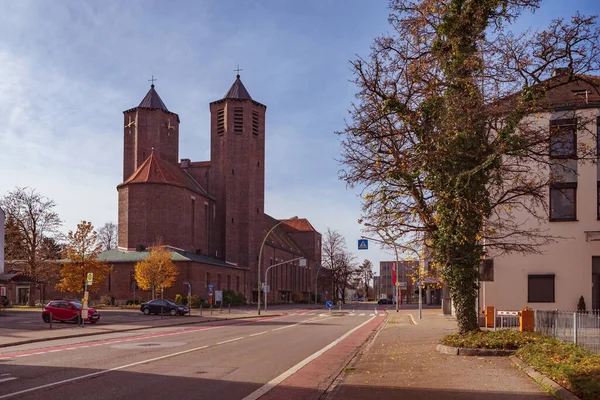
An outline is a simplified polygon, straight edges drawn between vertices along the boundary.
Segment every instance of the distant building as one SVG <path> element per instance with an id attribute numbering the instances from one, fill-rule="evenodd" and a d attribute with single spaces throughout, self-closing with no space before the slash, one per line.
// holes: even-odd
<path id="1" fill-rule="evenodd" d="M 0 274 L 4 273 L 4 264 L 5 244 L 5 214 L 2 208 L 0 208 Z"/>

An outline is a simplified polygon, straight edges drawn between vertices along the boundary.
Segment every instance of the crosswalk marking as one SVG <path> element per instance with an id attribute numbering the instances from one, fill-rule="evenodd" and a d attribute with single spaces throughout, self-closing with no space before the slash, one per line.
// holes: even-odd
<path id="1" fill-rule="evenodd" d="M 366 313 L 362 313 L 358 316 L 364 316 L 365 314 Z"/>

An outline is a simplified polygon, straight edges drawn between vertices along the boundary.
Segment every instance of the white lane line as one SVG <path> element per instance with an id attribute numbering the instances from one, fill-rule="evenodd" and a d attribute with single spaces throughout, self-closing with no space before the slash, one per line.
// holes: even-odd
<path id="1" fill-rule="evenodd" d="M 373 313 L 371 313 L 370 316 L 375 316 L 375 314 Z"/>
<path id="2" fill-rule="evenodd" d="M 236 338 L 220 342 L 217 342 L 217 345 L 219 345 L 232 342 L 240 340 L 244 338 L 245 337 L 240 337 Z"/>
<path id="3" fill-rule="evenodd" d="M 7 378 L 0 378 L 0 383 L 14 380 L 18 379 L 15 377 L 11 377 Z"/>
<path id="4" fill-rule="evenodd" d="M 109 372 L 115 371 L 146 363 L 152 362 L 196 351 L 210 347 L 206 345 L 204 346 L 198 347 L 170 354 L 125 365 L 80 376 L 31 388 L 0 396 L 0 399 L 3 399 L 35 391 L 42 389 L 80 380 L 105 374 Z"/>
<path id="5" fill-rule="evenodd" d="M 357 313 L 351 313 L 348 315 L 353 316 L 357 315 L 355 314 Z"/>
<path id="6" fill-rule="evenodd" d="M 309 363 L 320 356 L 343 340 L 354 332 L 370 322 L 374 318 L 369 318 L 369 319 L 351 330 L 320 350 L 305 359 L 280 375 L 247 396 L 242 399 L 244 400 L 256 400 L 265 394 Z"/>
<path id="7" fill-rule="evenodd" d="M 358 315 L 360 316 L 365 316 L 365 313 L 361 313 L 361 314 Z"/>
<path id="8" fill-rule="evenodd" d="M 12 374 L 8 373 L 2 373 L 4 374 L 0 374 L 0 377 L 5 376 L 9 376 Z"/>
<path id="9" fill-rule="evenodd" d="M 271 331 L 276 331 L 289 328 L 298 325 L 296 324 L 294 325 L 290 325 L 274 329 Z"/>
<path id="10" fill-rule="evenodd" d="M 413 317 L 412 314 L 409 314 L 409 316 L 411 320 L 412 324 L 416 325 L 418 324 Z"/>
<path id="11" fill-rule="evenodd" d="M 267 331 L 263 331 L 263 332 L 252 334 L 248 336 L 251 337 L 261 335 L 269 332 Z"/>

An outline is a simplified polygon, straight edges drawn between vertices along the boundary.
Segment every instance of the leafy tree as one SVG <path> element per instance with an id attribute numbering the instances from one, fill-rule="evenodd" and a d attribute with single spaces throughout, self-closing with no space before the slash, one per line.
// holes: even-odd
<path id="1" fill-rule="evenodd" d="M 57 289 L 64 292 L 69 292 L 82 293 L 84 290 L 87 273 L 93 273 L 93 284 L 87 289 L 91 292 L 97 292 L 109 272 L 107 264 L 98 260 L 98 257 L 102 249 L 102 244 L 98 242 L 96 233 L 91 222 L 82 221 L 78 226 L 75 232 L 69 231 L 63 255 L 65 261 L 60 271 L 61 280 L 56 286 Z"/>
<path id="2" fill-rule="evenodd" d="M 44 242 L 47 238 L 52 238 L 59 235 L 59 229 L 62 223 L 58 215 L 55 211 L 56 203 L 52 200 L 40 194 L 34 189 L 24 188 L 16 188 L 1 199 L 0 204 L 4 210 L 10 223 L 8 233 L 8 240 L 9 248 L 6 257 L 17 257 L 25 262 L 24 272 L 36 280 L 42 280 L 45 271 L 54 264 L 49 263 L 45 253 Z M 29 305 L 35 305 L 34 284 L 30 284 Z"/>
<path id="3" fill-rule="evenodd" d="M 105 251 L 111 250 L 117 248 L 117 238 L 118 232 L 117 225 L 111 222 L 107 222 L 101 227 L 98 232 L 98 239 L 102 244 Z"/>
<path id="4" fill-rule="evenodd" d="M 556 20 L 548 30 L 515 35 L 508 29 L 524 9 L 539 7 L 539 0 L 391 0 L 389 21 L 393 33 L 375 39 L 370 58 L 352 61 L 359 92 L 350 112 L 351 120 L 345 130 L 342 146 L 344 169 L 341 176 L 349 185 L 363 187 L 363 216 L 375 232 L 385 229 L 394 239 L 432 256 L 450 290 L 461 333 L 478 329 L 476 308 L 478 266 L 483 256 L 484 242 L 488 252 L 543 252 L 543 246 L 557 239 L 546 234 L 543 228 L 524 227 L 511 211 L 525 211 L 540 223 L 547 221 L 548 185 L 556 180 L 549 172 L 548 145 L 552 131 L 539 123 L 538 114 L 552 109 L 562 86 L 577 80 L 590 88 L 590 77 L 585 74 L 600 67 L 599 31 L 594 18 L 575 15 L 570 21 Z M 596 151 L 582 144 L 577 147 L 577 158 L 581 161 L 596 159 Z M 590 120 L 578 117 L 576 129 L 585 131 Z M 551 77 L 556 67 L 567 67 L 566 73 Z"/>
<path id="5" fill-rule="evenodd" d="M 161 247 L 153 248 L 145 260 L 138 262 L 135 266 L 135 278 L 138 285 L 144 290 L 152 290 L 153 299 L 155 298 L 155 294 L 159 293 L 162 287 L 171 287 L 175 281 L 179 271 L 171 259 L 171 253 L 166 249 Z"/>
<path id="6" fill-rule="evenodd" d="M 364 286 L 364 293 L 368 296 L 369 281 L 370 282 L 372 278 L 373 280 L 372 262 L 366 258 L 359 267 L 357 271 L 357 275 L 360 279 Z"/>

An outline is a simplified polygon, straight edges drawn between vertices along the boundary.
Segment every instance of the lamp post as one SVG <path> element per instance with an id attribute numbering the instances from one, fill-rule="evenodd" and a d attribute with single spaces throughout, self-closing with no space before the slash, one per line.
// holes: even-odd
<path id="1" fill-rule="evenodd" d="M 257 295 L 258 299 L 258 304 L 257 310 L 259 316 L 261 312 L 261 280 L 260 282 L 261 271 L 262 253 L 266 240 L 276 227 L 287 221 L 292 220 L 299 219 L 295 215 L 294 217 L 287 219 L 282 220 L 275 225 L 268 231 L 263 240 L 259 251 L 257 276 L 258 284 L 258 291 Z"/>
<path id="2" fill-rule="evenodd" d="M 317 304 L 318 288 L 317 284 L 318 280 L 318 275 L 320 270 L 322 266 L 320 263 L 315 277 L 315 305 Z"/>
<path id="3" fill-rule="evenodd" d="M 293 262 L 299 260 L 305 260 L 304 257 L 300 257 L 287 261 L 286 261 L 269 266 L 265 271 L 265 281 L 264 279 L 265 285 L 265 292 L 264 307 L 264 311 L 267 312 L 267 308 L 268 300 L 266 293 L 266 290 L 268 286 L 268 272 L 271 268 L 288 263 L 289 262 Z"/>

